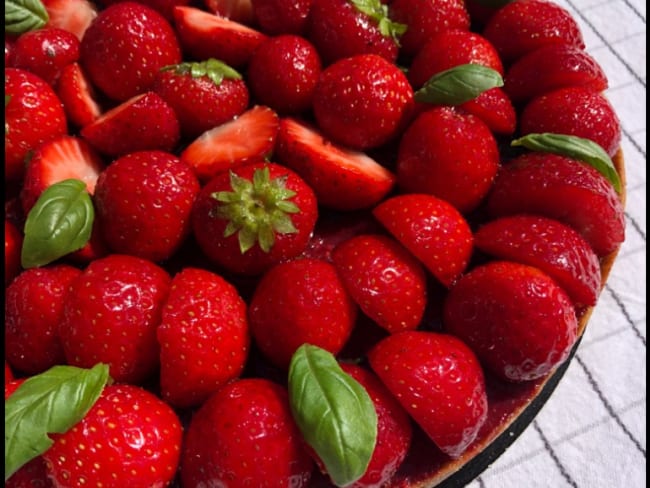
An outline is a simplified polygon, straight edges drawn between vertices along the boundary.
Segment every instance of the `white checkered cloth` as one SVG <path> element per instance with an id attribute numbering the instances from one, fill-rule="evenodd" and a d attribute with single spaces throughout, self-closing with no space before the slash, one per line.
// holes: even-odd
<path id="1" fill-rule="evenodd" d="M 601 64 L 609 80 L 608 98 L 620 117 L 623 130 L 622 143 L 627 173 L 626 239 L 590 321 L 576 355 L 554 393 L 533 422 L 502 456 L 468 486 L 472 488 L 554 488 L 568 487 L 591 488 L 640 488 L 646 486 L 646 90 L 646 2 L 642 0 L 554 0 L 573 14 L 581 27 L 588 52 Z"/>

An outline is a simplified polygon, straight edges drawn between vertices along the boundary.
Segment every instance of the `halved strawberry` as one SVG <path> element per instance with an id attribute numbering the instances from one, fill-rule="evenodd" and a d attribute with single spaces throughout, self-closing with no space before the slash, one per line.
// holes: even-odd
<path id="1" fill-rule="evenodd" d="M 281 119 L 275 155 L 277 161 L 293 169 L 304 178 L 313 189 L 320 204 L 334 209 L 347 210 L 366 208 L 374 205 L 390 192 L 394 185 L 396 179 L 394 174 L 364 153 L 351 150 L 335 144 L 326 139 L 317 129 L 309 126 L 293 118 Z"/>
<path id="2" fill-rule="evenodd" d="M 41 145 L 27 164 L 24 184 L 20 196 L 23 209 L 26 215 L 43 191 L 53 184 L 71 178 L 77 179 L 85 182 L 88 191 L 92 196 L 99 174 L 104 170 L 104 162 L 86 141 L 80 138 L 68 135 L 63 135 Z"/>
<path id="3" fill-rule="evenodd" d="M 41 0 L 48 14 L 49 18 L 47 25 L 51 27 L 58 27 L 74 34 L 81 40 L 87 28 L 97 16 L 97 9 L 94 3 L 88 0 Z"/>
<path id="4" fill-rule="evenodd" d="M 255 160 L 261 160 L 271 152 L 274 146 L 279 126 L 279 119 L 277 114 L 271 109 L 265 106 L 255 106 L 232 120 L 207 131 L 187 146 L 181 154 L 181 160 L 193 167 L 196 174 L 201 180 L 206 181 L 218 173 Z"/>
<path id="5" fill-rule="evenodd" d="M 176 6 L 173 13 L 177 36 L 183 49 L 190 57 L 200 60 L 216 58 L 236 68 L 246 65 L 256 47 L 268 36 L 241 23 L 192 7 L 184 6 Z"/>
<path id="6" fill-rule="evenodd" d="M 103 110 L 98 102 L 98 98 L 95 90 L 83 69 L 79 63 L 72 63 L 63 68 L 56 86 L 56 92 L 60 99 L 69 122 L 79 127 L 83 127 L 93 122 L 101 116 Z"/>

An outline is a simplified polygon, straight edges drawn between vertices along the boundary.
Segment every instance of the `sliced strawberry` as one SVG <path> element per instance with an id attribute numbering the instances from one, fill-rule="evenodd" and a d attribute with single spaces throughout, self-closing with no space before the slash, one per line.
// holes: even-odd
<path id="1" fill-rule="evenodd" d="M 21 202 L 24 212 L 27 214 L 43 191 L 53 184 L 66 179 L 74 178 L 85 182 L 88 192 L 92 195 L 99 175 L 103 170 L 105 165 L 100 157 L 86 141 L 78 137 L 63 135 L 40 146 L 28 163 L 26 171 L 24 185 L 21 192 Z"/>
<path id="2" fill-rule="evenodd" d="M 373 206 L 391 191 L 395 183 L 395 177 L 390 171 L 362 152 L 354 151 L 335 144 L 326 139 L 317 129 L 309 126 L 293 118 L 286 118 L 281 121 L 275 156 L 280 163 L 292 168 L 305 179 L 314 190 L 321 205 L 340 210 L 354 210 Z"/>
<path id="3" fill-rule="evenodd" d="M 204 3 L 208 10 L 213 13 L 237 22 L 248 25 L 253 25 L 255 22 L 255 14 L 253 8 L 253 0 L 204 0 Z"/>
<path id="4" fill-rule="evenodd" d="M 176 6 L 173 13 L 176 29 L 183 50 L 191 57 L 200 60 L 216 58 L 236 68 L 246 65 L 256 47 L 268 36 L 243 24 L 193 7 Z"/>
<path id="5" fill-rule="evenodd" d="M 174 111 L 161 97 L 154 92 L 146 92 L 130 99 L 105 113 L 92 123 L 82 128 L 81 135 L 96 149 L 107 156 L 116 157 L 132 152 L 143 150 L 160 150 L 171 152 L 180 139 L 180 130 L 178 121 Z"/>
<path id="6" fill-rule="evenodd" d="M 101 106 L 96 92 L 85 72 L 79 63 L 72 63 L 63 68 L 56 86 L 56 91 L 60 99 L 69 122 L 78 127 L 83 127 L 95 121 L 102 114 L 103 110 Z"/>
<path id="7" fill-rule="evenodd" d="M 97 16 L 97 9 L 94 3 L 88 0 L 41 0 L 48 14 L 49 18 L 47 25 L 51 27 L 58 27 L 74 34 L 81 40 L 87 28 Z"/>
<path id="8" fill-rule="evenodd" d="M 255 106 L 232 120 L 207 131 L 200 136 L 184 149 L 181 155 L 181 160 L 193 167 L 197 175 L 201 180 L 206 181 L 219 173 L 243 164 L 257 160 L 262 160 L 272 152 L 278 132 L 279 124 L 278 115 L 271 109 L 265 106 Z"/>
<path id="9" fill-rule="evenodd" d="M 169 21 L 173 21 L 173 10 L 175 6 L 184 6 L 193 3 L 197 3 L 192 0 L 137 0 L 137 2 L 152 8 L 160 13 Z M 104 7 L 117 3 L 123 2 L 125 0 L 99 0 Z"/>

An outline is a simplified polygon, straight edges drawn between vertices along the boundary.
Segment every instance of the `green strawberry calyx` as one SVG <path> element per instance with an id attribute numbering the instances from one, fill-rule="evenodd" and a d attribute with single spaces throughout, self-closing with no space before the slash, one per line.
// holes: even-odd
<path id="1" fill-rule="evenodd" d="M 382 35 L 386 37 L 392 37 L 395 41 L 406 32 L 407 28 L 405 24 L 398 23 L 391 20 L 388 14 L 388 7 L 379 0 L 351 0 L 351 2 L 356 9 L 369 17 L 376 22 Z"/>
<path id="2" fill-rule="evenodd" d="M 271 179 L 268 167 L 256 169 L 251 180 L 239 176 L 230 171 L 230 184 L 233 191 L 221 191 L 210 194 L 220 204 L 214 209 L 212 216 L 229 221 L 224 232 L 224 238 L 237 234 L 241 253 L 245 253 L 257 243 L 264 252 L 269 252 L 274 244 L 276 234 L 288 234 L 298 232 L 289 216 L 300 211 L 299 207 L 289 200 L 297 194 L 286 187 L 287 176 L 285 175 Z"/>
<path id="3" fill-rule="evenodd" d="M 166 66 L 161 69 L 163 71 L 172 71 L 177 74 L 187 74 L 194 78 L 207 77 L 216 85 L 220 85 L 224 79 L 238 80 L 242 78 L 240 73 L 225 63 L 213 58 L 198 62 L 185 62 L 178 64 Z"/>

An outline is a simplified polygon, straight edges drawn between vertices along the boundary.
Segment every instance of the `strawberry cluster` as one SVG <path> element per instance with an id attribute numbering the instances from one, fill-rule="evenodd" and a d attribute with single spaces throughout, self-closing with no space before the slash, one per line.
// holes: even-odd
<path id="1" fill-rule="evenodd" d="M 597 301 L 603 282 L 600 264 L 614 255 L 624 238 L 619 118 L 604 95 L 608 78 L 587 51 L 577 23 L 567 11 L 549 0 L 516 0 L 487 7 L 482 0 L 100 0 L 12 0 L 5 20 L 5 400 L 12 433 L 5 437 L 6 485 L 138 487 L 167 486 L 401 486 L 435 480 L 446 464 L 459 459 L 485 439 L 494 388 L 500 392 L 546 378 L 567 359 L 580 334 L 580 319 Z M 418 433 L 444 461 L 420 465 L 411 459 Z"/>

